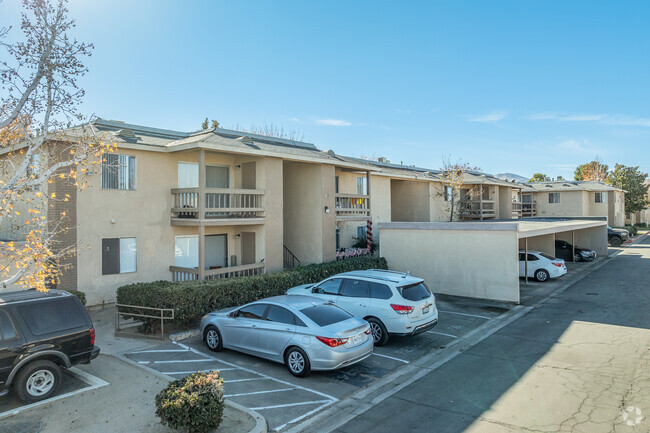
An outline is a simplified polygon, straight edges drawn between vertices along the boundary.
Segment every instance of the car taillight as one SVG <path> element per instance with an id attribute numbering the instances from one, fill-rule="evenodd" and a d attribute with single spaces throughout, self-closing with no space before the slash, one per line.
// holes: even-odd
<path id="1" fill-rule="evenodd" d="M 562 267 L 562 264 L 561 263 L 557 263 L 553 262 L 552 264 L 557 267 Z"/>
<path id="2" fill-rule="evenodd" d="M 337 347 L 337 346 L 345 344 L 348 340 L 348 338 L 330 338 L 317 336 L 316 338 L 323 343 L 329 346 L 330 347 Z"/>
<path id="3" fill-rule="evenodd" d="M 364 332 L 365 334 L 370 335 L 371 333 L 371 332 L 370 328 L 367 328 Z"/>
<path id="4" fill-rule="evenodd" d="M 394 304 L 390 304 L 393 309 L 399 314 L 408 314 L 412 312 L 414 308 L 415 307 L 410 306 L 398 305 Z"/>
<path id="5" fill-rule="evenodd" d="M 94 328 L 90 328 L 90 341 L 91 345 L 94 345 L 95 341 L 95 332 Z"/>

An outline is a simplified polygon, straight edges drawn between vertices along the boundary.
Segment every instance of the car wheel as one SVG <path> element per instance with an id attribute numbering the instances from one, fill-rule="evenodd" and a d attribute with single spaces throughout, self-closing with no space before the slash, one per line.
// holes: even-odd
<path id="1" fill-rule="evenodd" d="M 575 253 L 573 257 L 574 261 L 575 262 L 579 262 L 581 261 L 581 257 L 579 253 Z"/>
<path id="2" fill-rule="evenodd" d="M 534 274 L 537 281 L 543 282 L 548 280 L 550 276 L 548 272 L 549 271 L 547 271 L 543 269 L 539 269 Z"/>
<path id="3" fill-rule="evenodd" d="M 371 333 L 373 337 L 374 345 L 377 346 L 381 346 L 385 344 L 388 340 L 389 336 L 385 326 L 381 321 L 375 318 L 369 318 L 367 320 L 370 326 Z"/>
<path id="4" fill-rule="evenodd" d="M 621 246 L 622 242 L 621 238 L 619 237 L 612 237 L 610 241 L 610 245 L 613 247 L 617 247 Z"/>
<path id="5" fill-rule="evenodd" d="M 291 347 L 285 354 L 285 363 L 291 374 L 297 377 L 305 377 L 309 375 L 311 371 L 310 362 L 305 352 L 301 349 L 297 347 Z"/>
<path id="6" fill-rule="evenodd" d="M 223 350 L 223 344 L 220 332 L 217 327 L 213 326 L 214 325 L 210 325 L 205 328 L 204 334 L 204 340 L 207 346 L 210 350 L 215 352 Z"/>
<path id="7" fill-rule="evenodd" d="M 56 392 L 60 384 L 61 378 L 61 368 L 53 362 L 45 360 L 39 360 L 30 363 L 22 368 L 16 377 L 15 390 L 19 398 L 23 401 L 30 403 L 40 401 L 48 398 Z"/>

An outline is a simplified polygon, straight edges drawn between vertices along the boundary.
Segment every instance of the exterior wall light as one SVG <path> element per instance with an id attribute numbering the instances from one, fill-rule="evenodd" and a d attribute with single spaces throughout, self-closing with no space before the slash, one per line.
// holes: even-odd
<path id="1" fill-rule="evenodd" d="M 235 239 L 240 239 L 241 236 L 240 233 L 238 233 L 235 235 Z"/>
<path id="2" fill-rule="evenodd" d="M 325 213 L 329 213 L 330 211 L 329 207 L 327 206 L 326 205 L 324 209 Z"/>

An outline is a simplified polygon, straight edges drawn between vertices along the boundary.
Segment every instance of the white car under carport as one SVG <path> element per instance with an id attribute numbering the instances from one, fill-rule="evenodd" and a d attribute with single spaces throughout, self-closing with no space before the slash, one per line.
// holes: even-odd
<path id="1" fill-rule="evenodd" d="M 537 251 L 527 251 L 528 257 L 526 262 L 526 252 L 520 249 L 519 254 L 519 276 L 522 277 L 534 277 L 537 281 L 544 282 L 551 278 L 556 278 L 566 274 L 567 270 L 564 260 L 556 258 L 545 253 Z"/>

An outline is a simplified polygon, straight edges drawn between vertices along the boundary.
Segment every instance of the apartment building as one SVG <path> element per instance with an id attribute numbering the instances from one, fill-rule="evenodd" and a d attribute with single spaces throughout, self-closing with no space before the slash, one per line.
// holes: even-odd
<path id="1" fill-rule="evenodd" d="M 521 198 L 524 217 L 545 217 L 598 216 L 607 217 L 609 226 L 624 226 L 625 215 L 624 206 L 624 191 L 619 188 L 596 181 L 563 181 L 535 182 L 526 183 L 521 191 Z"/>
<path id="2" fill-rule="evenodd" d="M 60 246 L 77 245 L 77 255 L 65 259 L 66 269 L 57 287 L 85 291 L 90 305 L 114 301 L 116 288 L 125 284 L 158 280 L 188 281 L 261 274 L 295 266 L 334 260 L 338 249 L 351 247 L 357 238 L 363 238 L 369 220 L 376 227 L 383 222 L 449 222 L 452 194 L 440 171 L 391 163 L 382 158 L 377 161 L 348 157 L 319 149 L 313 144 L 238 132 L 220 128 L 189 133 L 96 119 L 91 126 L 110 143 L 116 143 L 118 151 L 107 155 L 101 166 L 86 175 L 87 187 L 80 191 L 57 181 L 47 187 L 70 197 L 68 202 L 55 202 L 49 211 L 55 216 L 66 210 L 69 230 L 58 241 Z M 484 173 L 466 172 L 463 177 L 459 203 L 455 203 L 455 220 L 493 220 L 516 219 L 527 216 L 565 216 L 585 216 L 592 212 L 606 212 L 610 203 L 620 203 L 616 197 L 606 200 L 613 191 L 605 190 L 605 203 L 586 204 L 601 186 L 576 186 L 576 198 L 559 186 L 544 187 L 560 193 L 563 210 L 538 204 L 545 198 L 535 185 L 507 182 Z M 76 133 L 74 128 L 66 131 L 72 137 Z"/>

